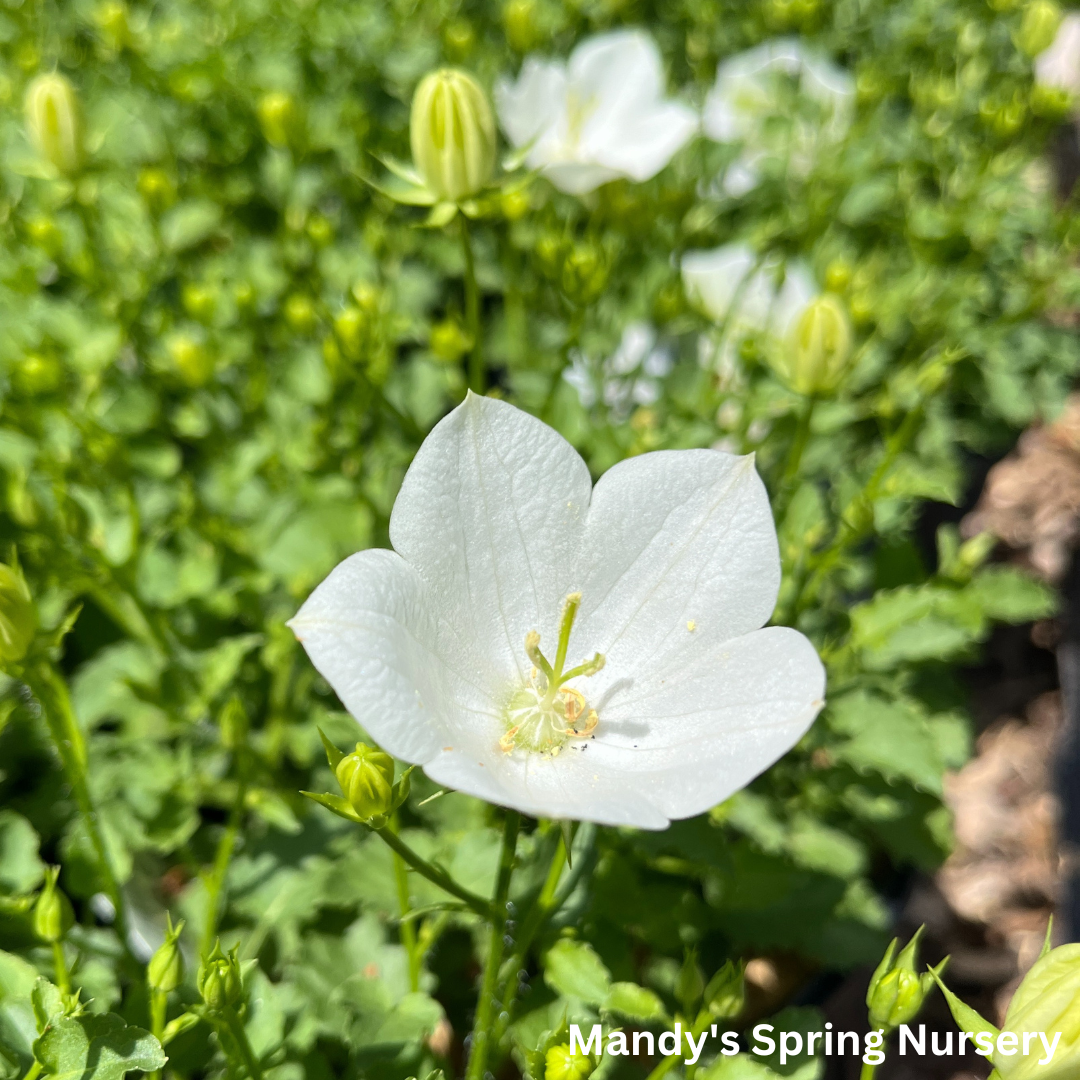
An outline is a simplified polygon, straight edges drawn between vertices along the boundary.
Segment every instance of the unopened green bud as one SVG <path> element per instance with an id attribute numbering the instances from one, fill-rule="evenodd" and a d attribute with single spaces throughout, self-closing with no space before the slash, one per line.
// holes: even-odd
<path id="1" fill-rule="evenodd" d="M 213 359 L 202 343 L 186 333 L 178 333 L 168 339 L 166 347 L 170 357 L 182 380 L 191 387 L 203 386 L 213 375 L 214 367 Z"/>
<path id="2" fill-rule="evenodd" d="M 19 662 L 26 654 L 37 628 L 36 610 L 27 584 L 19 568 L 0 563 L 0 667 Z"/>
<path id="3" fill-rule="evenodd" d="M 810 303 L 797 321 L 786 347 L 781 373 L 792 388 L 800 394 L 817 395 L 828 393 L 836 388 L 844 373 L 851 354 L 852 336 L 848 316 L 841 303 L 831 294 L 823 294 Z"/>
<path id="4" fill-rule="evenodd" d="M 37 937 L 46 942 L 53 943 L 62 941 L 74 923 L 74 916 L 70 902 L 57 885 L 60 867 L 49 867 L 46 872 L 45 882 L 35 904 L 33 912 L 33 929 Z"/>
<path id="5" fill-rule="evenodd" d="M 212 1010 L 220 1011 L 235 1004 L 240 998 L 243 991 L 241 972 L 236 947 L 227 955 L 222 952 L 219 940 L 210 955 L 200 967 L 197 980 L 199 992 L 206 1005 Z"/>
<path id="6" fill-rule="evenodd" d="M 477 194 L 489 181 L 494 170 L 496 149 L 496 132 L 494 118 L 486 95 L 474 78 L 463 71 L 446 68 L 429 74 L 420 83 L 413 97 L 410 125 L 411 145 L 414 163 L 429 190 L 440 199 L 455 202 Z"/>
<path id="7" fill-rule="evenodd" d="M 917 950 L 924 928 L 920 928 L 897 957 L 896 955 L 897 939 L 892 940 L 881 963 L 871 979 L 866 999 L 871 1027 L 892 1030 L 910 1021 L 917 1015 L 934 984 L 934 976 L 929 970 L 920 974 L 917 967 Z M 945 962 L 936 969 L 939 974 Z"/>
<path id="8" fill-rule="evenodd" d="M 184 972 L 184 960 L 179 944 L 179 938 L 184 926 L 183 920 L 174 928 L 169 917 L 165 940 L 151 958 L 147 968 L 147 983 L 151 991 L 169 993 L 177 989 L 182 983 Z"/>
<path id="9" fill-rule="evenodd" d="M 455 363 L 471 349 L 471 337 L 464 329 L 458 320 L 452 318 L 444 320 L 432 327 L 429 342 L 431 350 L 439 359 L 449 363 Z"/>
<path id="10" fill-rule="evenodd" d="M 545 1067 L 544 1080 L 586 1080 L 596 1068 L 596 1060 L 590 1055 L 573 1052 L 568 1044 L 560 1044 L 549 1049 L 545 1056 Z"/>
<path id="11" fill-rule="evenodd" d="M 1072 95 L 1063 88 L 1036 83 L 1031 86 L 1028 98 L 1029 108 L 1034 115 L 1054 120 L 1060 120 L 1067 116 L 1072 107 Z"/>
<path id="12" fill-rule="evenodd" d="M 239 696 L 233 695 L 226 703 L 219 717 L 219 728 L 222 745 L 228 750 L 234 752 L 242 748 L 246 743 L 249 724 L 247 713 Z"/>
<path id="13" fill-rule="evenodd" d="M 712 1016 L 718 1019 L 727 1020 L 733 1019 L 742 1013 L 745 1003 L 744 968 L 742 964 L 737 965 L 729 960 L 714 976 L 705 989 L 704 998 L 705 1004 Z"/>
<path id="14" fill-rule="evenodd" d="M 1052 0 L 1033 0 L 1025 10 L 1020 28 L 1015 38 L 1017 46 L 1024 54 L 1030 57 L 1036 56 L 1052 44 L 1062 19 L 1061 8 Z"/>
<path id="15" fill-rule="evenodd" d="M 536 44 L 538 39 L 538 30 L 536 18 L 536 0 L 508 0 L 503 9 L 503 20 L 507 41 L 518 52 L 526 52 Z"/>
<path id="16" fill-rule="evenodd" d="M 698 964 L 695 950 L 689 950 L 686 954 L 683 964 L 676 979 L 674 989 L 676 998 L 688 1013 L 692 1012 L 702 997 L 705 987 L 704 977 Z"/>
<path id="17" fill-rule="evenodd" d="M 1002 1032 L 1014 1033 L 1018 1038 L 1014 1046 L 1025 1046 L 1024 1034 L 1044 1032 L 1051 1042 L 1060 1031 L 1060 1040 L 1050 1062 L 1038 1064 L 1041 1054 L 993 1054 L 993 1063 L 1002 1080 L 1071 1080 L 1080 1074 L 1080 944 L 1073 943 L 1051 950 L 1035 963 L 1017 989 L 1007 1010 Z"/>
<path id="18" fill-rule="evenodd" d="M 580 243 L 574 245 L 565 258 L 562 268 L 562 288 L 566 294 L 581 303 L 587 303 L 596 298 L 602 292 L 607 281 L 608 269 L 602 250 L 592 244 Z"/>
<path id="19" fill-rule="evenodd" d="M 62 173 L 70 175 L 77 171 L 81 160 L 81 125 L 77 98 L 72 84 L 61 74 L 55 72 L 38 76 L 29 84 L 25 99 L 25 110 L 28 133 L 38 153 Z"/>
<path id="20" fill-rule="evenodd" d="M 151 208 L 156 211 L 160 211 L 172 205 L 176 197 L 176 188 L 169 174 L 162 169 L 155 167 L 147 167 L 140 172 L 137 182 L 138 189 Z"/>
<path id="21" fill-rule="evenodd" d="M 356 356 L 359 352 L 366 323 L 365 317 L 359 309 L 349 306 L 342 311 L 334 318 L 334 330 L 341 345 L 347 355 Z"/>
<path id="22" fill-rule="evenodd" d="M 360 819 L 366 820 L 389 813 L 393 799 L 394 764 L 391 756 L 359 742 L 354 752 L 343 757 L 336 767 L 335 774 L 345 799 Z"/>
<path id="23" fill-rule="evenodd" d="M 258 104 L 258 116 L 265 138 L 274 146 L 283 147 L 289 144 L 290 136 L 296 126 L 297 112 L 295 103 L 290 94 L 280 91 L 265 94 Z"/>
<path id="24" fill-rule="evenodd" d="M 308 297 L 301 294 L 293 294 L 287 300 L 284 307 L 284 313 L 286 321 L 292 329 L 301 332 L 308 331 L 314 326 L 316 319 L 316 311 L 312 302 Z"/>

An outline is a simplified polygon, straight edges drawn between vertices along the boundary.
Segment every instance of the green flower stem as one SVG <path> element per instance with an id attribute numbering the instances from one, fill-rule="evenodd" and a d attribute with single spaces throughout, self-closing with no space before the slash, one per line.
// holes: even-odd
<path id="1" fill-rule="evenodd" d="M 860 1073 L 860 1080 L 873 1080 L 877 1069 L 877 1065 L 868 1063 L 864 1063 Z"/>
<path id="2" fill-rule="evenodd" d="M 647 1080 L 661 1080 L 668 1072 L 685 1058 L 685 1048 L 681 1046 L 677 1052 L 664 1058 L 648 1075 Z M 712 1024 L 712 1016 L 706 1011 L 702 1011 L 699 1015 L 697 1022 L 691 1027 L 687 1027 L 687 1033 L 696 1039 Z M 688 1066 L 688 1077 L 692 1077 L 693 1071 Z"/>
<path id="3" fill-rule="evenodd" d="M 242 1022 L 235 1009 L 230 1005 L 226 1005 L 221 1013 L 228 1031 L 235 1043 L 243 1068 L 252 1080 L 262 1080 L 262 1069 L 252 1049 Z"/>
<path id="4" fill-rule="evenodd" d="M 64 994 L 69 994 L 71 990 L 71 984 L 62 942 L 58 941 L 52 941 L 52 948 L 57 985 Z"/>
<path id="5" fill-rule="evenodd" d="M 165 991 L 151 989 L 150 999 L 151 1033 L 158 1042 L 162 1042 L 166 1022 L 168 995 Z M 151 1080 L 161 1080 L 162 1073 L 159 1069 L 151 1075 Z"/>
<path id="6" fill-rule="evenodd" d="M 115 911 L 115 927 L 125 950 L 131 955 L 128 941 L 126 907 L 116 874 L 109 858 L 96 809 L 89 790 L 87 776 L 87 751 L 84 737 L 73 709 L 65 681 L 50 661 L 42 661 L 25 672 L 26 682 L 41 705 L 49 730 L 77 804 L 93 849 L 97 866 L 105 891 Z"/>
<path id="7" fill-rule="evenodd" d="M 485 373 L 482 350 L 480 318 L 480 298 L 475 272 L 475 263 L 468 222 L 464 214 L 458 214 L 465 267 L 465 309 L 467 330 L 471 338 L 471 349 L 468 362 L 468 386 L 474 393 L 481 394 L 485 392 Z"/>
<path id="8" fill-rule="evenodd" d="M 43 1067 L 41 1063 L 35 1060 L 30 1068 L 23 1078 L 23 1080 L 36 1080 L 42 1071 Z"/>
<path id="9" fill-rule="evenodd" d="M 411 909 L 407 865 L 404 858 L 395 850 L 392 855 L 400 912 L 402 919 L 399 925 L 401 941 L 406 951 L 408 961 L 410 992 L 419 992 L 420 975 L 422 955 L 418 945 L 416 928 L 414 922 L 407 918 Z M 391 821 L 390 827 L 395 833 L 399 830 L 396 819 Z"/>
<path id="10" fill-rule="evenodd" d="M 508 810 L 506 814 L 498 875 L 492 907 L 490 938 L 472 1036 L 472 1045 L 466 1073 L 466 1080 L 483 1080 L 488 1056 L 493 1041 L 497 983 L 503 957 L 507 899 L 514 865 L 520 818 L 518 811 Z"/>
<path id="11" fill-rule="evenodd" d="M 778 525 L 782 523 L 795 490 L 803 457 L 809 440 L 813 415 L 819 398 L 810 395 L 805 401 L 799 413 L 795 434 L 777 491 L 773 506 L 775 519 Z"/>
<path id="12" fill-rule="evenodd" d="M 423 858 L 410 847 L 388 827 L 383 827 L 372 830 L 398 855 L 414 870 L 449 894 L 458 898 L 479 915 L 489 920 L 496 916 L 490 903 L 457 883 L 447 874 Z"/>
<path id="13" fill-rule="evenodd" d="M 241 779 L 225 830 L 219 841 L 212 870 L 205 879 L 207 894 L 206 919 L 200 945 L 200 957 L 204 960 L 210 955 L 217 937 L 217 931 L 223 905 L 223 891 L 228 870 L 236 845 L 242 823 L 247 790 L 246 782 Z"/>

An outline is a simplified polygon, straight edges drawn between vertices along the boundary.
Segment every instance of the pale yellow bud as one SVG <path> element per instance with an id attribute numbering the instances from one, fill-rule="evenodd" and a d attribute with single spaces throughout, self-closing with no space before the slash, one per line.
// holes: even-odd
<path id="1" fill-rule="evenodd" d="M 431 73 L 422 80 L 413 97 L 410 126 L 411 145 L 414 163 L 426 185 L 439 199 L 455 202 L 477 194 L 489 181 L 494 170 L 496 149 L 496 132 L 494 118 L 486 95 L 474 78 L 463 71 L 447 68 Z"/>
<path id="2" fill-rule="evenodd" d="M 25 98 L 25 111 L 28 134 L 38 153 L 63 174 L 74 174 L 78 169 L 81 158 L 81 126 L 77 99 L 73 85 L 62 75 L 56 72 L 37 76 L 29 85 Z"/>
<path id="3" fill-rule="evenodd" d="M 831 294 L 823 294 L 810 303 L 797 321 L 784 349 L 779 371 L 794 391 L 807 395 L 816 395 L 828 393 L 836 389 L 844 373 L 851 354 L 852 336 L 848 316 L 842 304 Z"/>

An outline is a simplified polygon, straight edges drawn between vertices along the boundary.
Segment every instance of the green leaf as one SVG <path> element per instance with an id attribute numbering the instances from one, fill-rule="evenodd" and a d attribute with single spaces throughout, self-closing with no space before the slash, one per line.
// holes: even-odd
<path id="1" fill-rule="evenodd" d="M 177 205 L 163 217 L 161 224 L 161 232 L 162 240 L 168 250 L 178 252 L 194 247 L 210 236 L 218 226 L 222 219 L 222 209 L 215 203 L 205 200 L 192 200 Z"/>
<path id="2" fill-rule="evenodd" d="M 547 953 L 544 977 L 547 984 L 564 996 L 579 999 L 589 1004 L 599 1006 L 605 1001 L 611 989 L 611 978 L 610 973 L 599 957 L 587 943 L 563 937 Z"/>
<path id="3" fill-rule="evenodd" d="M 44 865 L 38 855 L 38 837 L 30 822 L 12 810 L 1 810 L 0 815 L 0 890 L 18 894 L 31 892 L 40 885 L 44 877 Z M 0 966 L 3 962 L 1 957 L 7 954 L 0 954 Z M 0 987 L 3 980 L 0 974 Z"/>
<path id="4" fill-rule="evenodd" d="M 150 1072 L 163 1068 L 167 1059 L 158 1041 L 148 1032 L 140 1028 L 127 1026 L 120 1016 L 109 1013 L 60 1019 L 51 1023 L 34 1044 L 34 1054 L 43 1066 L 45 1074 L 63 1080 L 121 1080 L 127 1072 Z"/>
<path id="5" fill-rule="evenodd" d="M 946 999 L 954 1020 L 961 1031 L 965 1031 L 974 1034 L 985 1032 L 991 1035 L 995 1040 L 999 1033 L 998 1029 L 987 1021 L 975 1010 L 960 1000 L 943 982 L 935 969 L 928 968 Z"/>
<path id="6" fill-rule="evenodd" d="M 619 982 L 612 984 L 602 1004 L 603 1008 L 631 1020 L 646 1021 L 664 1018 L 666 1014 L 663 1002 L 653 991 L 630 982 Z"/>

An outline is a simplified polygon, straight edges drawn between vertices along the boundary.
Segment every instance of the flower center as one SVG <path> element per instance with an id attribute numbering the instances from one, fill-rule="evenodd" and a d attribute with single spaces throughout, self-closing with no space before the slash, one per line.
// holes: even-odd
<path id="1" fill-rule="evenodd" d="M 606 659 L 601 653 L 569 670 L 564 670 L 571 629 L 581 602 L 580 591 L 568 595 L 563 605 L 558 646 L 554 663 L 549 662 L 540 649 L 540 634 L 534 630 L 525 635 L 525 652 L 534 666 L 527 682 L 513 693 L 506 708 L 506 732 L 499 741 L 500 748 L 508 754 L 517 749 L 556 756 L 570 738 L 584 739 L 591 736 L 598 723 L 597 711 L 590 708 L 582 693 L 564 684 L 577 676 L 591 676 L 603 668 Z"/>

